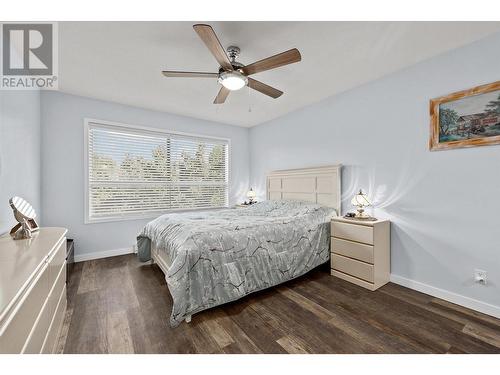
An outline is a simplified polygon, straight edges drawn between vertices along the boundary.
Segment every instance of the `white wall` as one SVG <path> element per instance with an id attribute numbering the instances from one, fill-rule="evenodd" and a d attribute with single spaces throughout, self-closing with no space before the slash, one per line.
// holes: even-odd
<path id="1" fill-rule="evenodd" d="M 357 188 L 365 189 L 376 203 L 375 215 L 392 219 L 392 252 L 391 263 L 394 279 L 417 288 L 424 286 L 439 295 L 437 288 L 454 293 L 500 307 L 500 146 L 483 147 L 435 152 L 428 151 L 429 121 L 429 99 L 500 79 L 500 33 L 491 37 L 424 62 L 361 87 L 357 88 L 254 128 L 250 130 L 251 184 L 263 198 L 265 191 L 265 174 L 271 170 L 341 163 L 345 165 L 343 173 L 343 212 L 353 209 L 348 203 Z M 487 270 L 489 278 L 487 286 L 474 285 L 472 276 L 475 268 Z M 455 301 L 466 301 L 462 296 Z"/>
<path id="2" fill-rule="evenodd" d="M 249 165 L 248 129 L 147 110 L 123 105 L 55 92 L 43 92 L 41 96 L 42 150 L 42 185 L 43 221 L 45 226 L 63 226 L 69 229 L 68 236 L 75 239 L 75 254 L 78 259 L 83 259 L 93 253 L 133 247 L 136 236 L 149 220 L 136 220 L 89 224 L 84 224 L 84 118 L 92 118 L 184 132 L 231 138 L 231 158 L 230 171 L 231 175 L 230 204 L 243 199 L 248 186 Z"/>
<path id="3" fill-rule="evenodd" d="M 15 195 L 23 197 L 31 203 L 39 215 L 41 211 L 40 195 L 40 96 L 38 91 L 10 91 L 0 90 L 0 234 L 7 232 L 17 223 L 14 218 L 8 202 L 9 198 Z"/>

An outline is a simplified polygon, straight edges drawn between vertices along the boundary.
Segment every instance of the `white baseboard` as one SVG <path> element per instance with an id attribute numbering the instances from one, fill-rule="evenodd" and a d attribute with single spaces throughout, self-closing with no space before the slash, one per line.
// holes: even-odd
<path id="1" fill-rule="evenodd" d="M 130 247 L 124 248 L 103 251 L 97 252 L 79 254 L 75 254 L 74 258 L 75 262 L 79 262 L 91 260 L 122 255 L 134 253 L 136 249 L 134 247 Z"/>
<path id="2" fill-rule="evenodd" d="M 463 306 L 500 319 L 500 307 L 477 300 L 455 293 L 413 280 L 402 277 L 397 275 L 391 274 L 390 281 L 396 284 L 442 299 L 455 304 Z"/>

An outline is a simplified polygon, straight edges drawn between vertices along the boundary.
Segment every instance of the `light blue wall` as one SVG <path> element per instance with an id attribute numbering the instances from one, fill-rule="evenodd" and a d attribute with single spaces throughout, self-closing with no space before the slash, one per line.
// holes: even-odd
<path id="1" fill-rule="evenodd" d="M 445 54 L 249 130 L 205 121 L 54 92 L 43 92 L 41 97 L 42 151 L 42 218 L 44 225 L 65 225 L 77 242 L 77 255 L 132 246 L 137 233 L 147 220 L 138 220 L 84 225 L 83 145 L 83 121 L 84 117 L 232 138 L 231 203 L 243 199 L 249 180 L 262 199 L 265 192 L 265 174 L 271 170 L 343 163 L 343 210 L 350 210 L 349 201 L 357 188 L 366 189 L 376 204 L 375 215 L 392 219 L 392 273 L 396 275 L 495 305 L 500 306 L 500 241 L 497 234 L 500 199 L 496 198 L 500 192 L 500 146 L 433 152 L 428 151 L 429 99 L 449 93 L 500 79 L 500 33 L 486 39 Z M 489 278 L 487 286 L 474 285 L 472 278 L 474 268 L 487 269 Z M 5 152 L 0 149 L 2 160 L 2 184 L 5 179 Z M 0 210 L 0 228 L 6 230 L 4 210 Z M 14 157 L 10 143 L 1 139 L 0 145 L 9 144 L 9 160 Z M 34 187 L 31 200 L 36 201 L 36 179 L 29 185 Z M 2 201 L 9 194 L 0 189 Z"/>
<path id="2" fill-rule="evenodd" d="M 352 209 L 348 203 L 356 189 L 366 189 L 376 204 L 375 215 L 392 219 L 392 273 L 401 276 L 492 304 L 500 307 L 500 146 L 483 147 L 435 152 L 428 151 L 429 121 L 429 99 L 500 79 L 500 33 L 491 37 L 432 59 L 363 86 L 333 97 L 250 130 L 251 184 L 263 198 L 265 191 L 265 174 L 271 170 L 343 163 L 343 212 Z M 488 270 L 489 281 L 487 286 L 474 285 L 472 277 L 474 268 Z"/>
<path id="3" fill-rule="evenodd" d="M 40 198 L 40 96 L 38 91 L 8 91 L 0 90 L 0 234 L 7 233 L 16 222 L 8 202 L 9 198 L 16 195 L 24 198 L 30 202 L 39 215 L 41 209 Z"/>
<path id="4" fill-rule="evenodd" d="M 230 172 L 231 176 L 230 197 L 231 204 L 242 199 L 248 187 L 249 165 L 248 129 L 147 110 L 98 100 L 54 92 L 43 92 L 41 96 L 42 150 L 42 185 L 43 221 L 45 226 L 63 226 L 69 229 L 69 236 L 75 238 L 75 252 L 77 256 L 90 253 L 130 247 L 135 244 L 135 236 L 149 220 L 136 220 L 91 224 L 84 224 L 84 118 L 91 118 L 177 131 L 222 137 L 231 139 L 231 159 Z"/>

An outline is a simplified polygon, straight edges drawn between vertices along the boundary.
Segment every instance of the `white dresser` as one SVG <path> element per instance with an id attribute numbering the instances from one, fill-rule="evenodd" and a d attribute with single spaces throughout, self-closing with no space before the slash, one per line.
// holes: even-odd
<path id="1" fill-rule="evenodd" d="M 331 274 L 338 277 L 373 291 L 389 282 L 390 276 L 390 221 L 386 220 L 366 221 L 348 219 L 340 217 L 332 218 L 331 227 Z"/>
<path id="2" fill-rule="evenodd" d="M 8 234 L 0 237 L 0 353 L 50 353 L 54 351 L 65 314 L 66 304 L 66 237 L 67 230 L 63 228 L 48 227 L 40 229 L 30 240 L 13 240 Z"/>

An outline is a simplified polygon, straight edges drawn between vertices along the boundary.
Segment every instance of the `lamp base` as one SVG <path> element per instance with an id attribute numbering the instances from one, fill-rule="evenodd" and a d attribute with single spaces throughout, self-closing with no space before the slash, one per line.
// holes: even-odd
<path id="1" fill-rule="evenodd" d="M 370 216 L 365 213 L 363 208 L 358 208 L 356 214 L 355 213 L 355 218 L 360 219 L 369 218 Z"/>
<path id="2" fill-rule="evenodd" d="M 377 219 L 369 215 L 364 212 L 364 209 L 360 208 L 358 208 L 356 213 L 352 219 L 358 220 L 362 220 L 373 221 L 377 220 Z"/>

